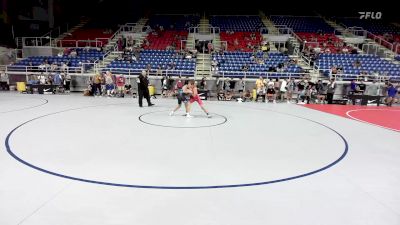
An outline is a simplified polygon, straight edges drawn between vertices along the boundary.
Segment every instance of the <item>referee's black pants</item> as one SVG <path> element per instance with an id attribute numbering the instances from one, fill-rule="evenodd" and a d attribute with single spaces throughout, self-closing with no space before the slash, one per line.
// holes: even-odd
<path id="1" fill-rule="evenodd" d="M 147 102 L 149 106 L 151 105 L 149 91 L 148 89 L 138 89 L 139 101 L 139 106 L 142 107 L 142 103 L 143 97 L 146 98 Z"/>

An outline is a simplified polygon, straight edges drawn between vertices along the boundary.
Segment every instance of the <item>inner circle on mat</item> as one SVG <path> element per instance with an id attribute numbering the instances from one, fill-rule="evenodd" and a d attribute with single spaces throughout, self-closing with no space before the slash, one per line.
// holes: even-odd
<path id="1" fill-rule="evenodd" d="M 184 112 L 177 112 L 172 115 L 169 115 L 170 111 L 157 111 L 155 112 L 151 112 L 143 114 L 139 116 L 139 120 L 144 123 L 155 126 L 177 128 L 196 128 L 211 127 L 221 125 L 227 122 L 227 117 L 220 115 L 211 113 L 209 118 L 204 112 L 199 111 L 195 111 L 191 113 L 191 117 L 187 117 Z"/>

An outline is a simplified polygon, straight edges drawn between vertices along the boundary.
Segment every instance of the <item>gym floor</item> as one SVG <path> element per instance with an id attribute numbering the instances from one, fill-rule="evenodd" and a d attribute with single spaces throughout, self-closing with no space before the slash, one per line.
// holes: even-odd
<path id="1" fill-rule="evenodd" d="M 35 225 L 108 224 L 167 225 L 259 225 L 272 224 L 285 225 L 336 224 L 357 225 L 400 225 L 400 138 L 400 107 L 371 107 L 328 105 L 309 105 L 204 101 L 205 106 L 213 116 L 208 119 L 195 102 L 192 106 L 194 118 L 185 118 L 183 108 L 173 116 L 167 115 L 178 103 L 173 99 L 151 99 L 156 106 L 139 108 L 136 98 L 96 98 L 77 95 L 34 95 L 0 92 L 0 137 L 3 141 L 0 154 L 0 225 L 25 224 Z"/>

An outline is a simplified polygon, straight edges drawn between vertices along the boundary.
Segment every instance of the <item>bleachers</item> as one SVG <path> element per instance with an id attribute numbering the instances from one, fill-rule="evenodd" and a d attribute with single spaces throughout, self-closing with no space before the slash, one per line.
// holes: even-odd
<path id="1" fill-rule="evenodd" d="M 400 28 L 399 28 L 394 25 L 381 20 L 362 20 L 358 18 L 335 18 L 336 22 L 340 24 L 343 24 L 348 27 L 360 27 L 372 33 L 373 34 L 381 37 L 390 43 L 394 44 L 395 47 L 394 47 L 393 51 L 396 51 L 396 46 L 399 45 L 400 39 Z M 392 48 L 392 46 L 386 42 L 383 42 L 382 45 L 390 49 Z M 396 53 L 400 53 L 400 48 L 398 48 Z M 392 36 L 389 39 L 388 36 Z"/>
<path id="2" fill-rule="evenodd" d="M 83 63 L 94 62 L 94 61 L 102 58 L 103 54 L 103 53 L 98 51 L 95 49 L 88 49 L 90 50 L 82 49 L 78 48 L 77 50 L 76 48 L 77 53 L 77 57 L 71 57 L 67 55 L 63 55 L 62 57 L 56 56 L 35 56 L 29 57 L 9 67 L 9 69 L 14 70 L 22 70 L 21 66 L 24 67 L 29 66 L 30 61 L 31 62 L 33 66 L 38 66 L 44 62 L 44 60 L 48 60 L 46 61 L 50 64 L 54 63 L 61 67 L 62 63 L 66 63 L 69 67 L 80 67 L 82 62 Z M 87 69 L 92 67 L 93 66 L 89 65 L 88 64 Z"/>
<path id="3" fill-rule="evenodd" d="M 168 31 L 159 32 L 158 31 L 156 35 L 152 33 L 149 34 L 146 39 L 147 39 L 149 43 L 148 47 L 147 45 L 143 45 L 143 48 L 146 49 L 162 50 L 166 50 L 167 46 L 170 46 L 175 45 L 175 50 L 180 50 L 181 46 L 181 40 L 186 40 L 188 35 L 188 31 L 174 31 L 166 30 Z"/>
<path id="4" fill-rule="evenodd" d="M 255 32 L 260 32 L 260 28 L 265 27 L 262 22 L 261 18 L 258 16 L 210 16 L 210 24 L 215 27 L 219 27 L 221 31 L 234 31 Z"/>
<path id="5" fill-rule="evenodd" d="M 105 29 L 93 28 L 92 29 L 88 28 L 83 28 L 75 31 L 71 33 L 71 36 L 68 36 L 62 39 L 62 46 L 65 47 L 76 47 L 76 40 L 89 40 L 93 41 L 97 39 L 95 38 L 101 38 L 98 41 L 97 46 L 102 45 L 100 46 L 104 46 L 108 43 L 107 39 L 111 37 L 113 33 L 107 33 Z M 84 47 L 88 45 L 87 43 L 83 42 L 79 42 L 77 47 Z M 96 47 L 96 43 L 95 42 L 91 42 L 88 44 L 92 47 Z"/>
<path id="6" fill-rule="evenodd" d="M 400 74 L 400 65 L 397 65 L 373 55 L 364 55 L 342 54 L 321 54 L 319 58 L 316 63 L 320 70 L 327 72 L 334 66 L 339 66 L 343 68 L 343 74 L 349 74 L 348 79 L 354 78 L 362 72 L 366 72 L 370 74 L 377 72 L 382 75 L 386 74 L 392 77 L 399 78 Z M 354 65 L 354 63 L 357 59 L 361 62 L 361 66 L 357 69 Z"/>
<path id="7" fill-rule="evenodd" d="M 223 55 L 215 54 L 214 53 L 212 57 L 216 59 L 220 64 L 218 68 L 220 73 L 224 73 L 224 76 L 231 77 L 243 77 L 245 74 L 242 70 L 242 66 L 248 64 L 250 67 L 247 73 L 246 73 L 246 77 L 257 77 L 261 75 L 265 75 L 265 71 L 266 73 L 271 66 L 277 68 L 279 63 L 286 63 L 290 60 L 289 56 L 285 55 L 281 53 L 269 53 L 269 57 L 264 60 L 264 64 L 258 64 L 253 62 L 255 61 L 251 59 L 252 53 L 236 52 L 227 52 Z M 279 73 L 275 74 L 276 77 L 287 76 L 283 73 L 301 73 L 302 71 L 301 67 L 297 65 L 291 65 L 279 75 Z M 262 58 L 263 53 L 258 53 L 256 58 Z"/>
<path id="8" fill-rule="evenodd" d="M 327 51 L 325 50 L 329 48 L 330 52 L 331 53 L 342 53 L 342 51 L 343 47 L 338 47 L 344 45 L 343 41 L 333 34 L 326 34 L 308 33 L 298 32 L 300 33 L 296 33 L 304 42 L 304 39 L 306 41 L 310 44 L 306 44 L 306 46 L 310 46 L 314 48 L 316 47 L 320 47 L 322 51 L 321 52 Z M 349 47 L 348 47 L 347 48 L 349 53 L 353 49 Z M 325 47 L 324 45 L 325 42 Z"/>
<path id="9" fill-rule="evenodd" d="M 262 38 L 259 32 L 234 32 L 233 34 L 229 34 L 225 32 L 220 32 L 220 37 L 222 41 L 227 41 L 228 51 L 242 51 L 247 52 L 252 51 L 254 50 L 248 47 L 248 43 L 250 42 L 252 46 L 256 46 L 260 45 Z M 252 33 L 256 36 L 255 40 L 251 40 L 250 36 Z M 235 45 L 235 39 L 237 39 L 237 41 L 238 45 Z"/>
<path id="10" fill-rule="evenodd" d="M 136 72 L 146 69 L 146 67 L 149 63 L 151 66 L 151 72 L 154 74 L 160 65 L 165 71 L 170 63 L 175 63 L 176 69 L 168 72 L 169 75 L 176 75 L 193 76 L 195 69 L 195 60 L 184 59 L 180 56 L 177 56 L 176 51 L 154 50 L 145 50 L 140 53 L 139 60 L 131 63 L 127 61 L 123 61 L 115 60 L 110 64 L 109 64 L 107 68 L 112 70 L 115 73 L 128 74 L 130 70 Z M 178 70 L 183 71 L 180 74 Z"/>
<path id="11" fill-rule="evenodd" d="M 383 21 L 379 20 L 364 20 L 357 18 L 336 18 L 336 23 L 341 23 L 347 26 L 348 27 L 361 27 L 366 30 L 367 30 L 372 33 L 377 34 L 382 34 L 386 33 L 393 34 L 400 34 L 400 29 L 397 27 L 393 25 Z"/>
<path id="12" fill-rule="evenodd" d="M 285 25 L 288 27 L 292 28 L 294 32 L 306 32 L 315 33 L 319 32 L 326 33 L 332 33 L 334 32 L 334 28 L 327 24 L 322 18 L 316 17 L 308 17 L 286 16 L 271 16 L 270 18 L 276 26 L 277 25 Z"/>
<path id="13" fill-rule="evenodd" d="M 186 30 L 191 26 L 195 26 L 199 23 L 200 17 L 195 15 L 154 15 L 149 18 L 147 25 L 154 29 L 158 26 L 163 26 L 164 30 L 175 30 L 179 31 Z"/>

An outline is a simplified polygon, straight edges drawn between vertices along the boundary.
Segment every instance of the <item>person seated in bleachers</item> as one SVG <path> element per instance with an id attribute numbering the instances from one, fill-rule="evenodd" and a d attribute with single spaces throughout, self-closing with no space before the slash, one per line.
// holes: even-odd
<path id="1" fill-rule="evenodd" d="M 256 35 L 253 31 L 250 35 L 251 40 L 256 40 Z"/>
<path id="2" fill-rule="evenodd" d="M 57 55 L 59 57 L 63 57 L 64 53 L 63 50 L 60 50 Z"/>
<path id="3" fill-rule="evenodd" d="M 43 63 L 42 63 L 38 66 L 38 70 L 41 72 L 45 72 L 46 70 L 46 65 Z"/>
<path id="4" fill-rule="evenodd" d="M 74 48 L 70 53 L 69 56 L 73 58 L 77 57 L 77 52 Z"/>
<path id="5" fill-rule="evenodd" d="M 361 67 L 361 63 L 358 59 L 354 61 L 356 62 L 353 63 L 353 65 L 355 68 L 360 68 Z"/>
<path id="6" fill-rule="evenodd" d="M 53 62 L 50 67 L 50 71 L 54 72 L 55 71 L 58 69 L 58 64 L 57 66 L 56 62 Z"/>
<path id="7" fill-rule="evenodd" d="M 250 68 L 248 64 L 244 64 L 246 65 L 243 65 L 241 69 L 243 72 L 247 72 L 249 69 Z"/>

